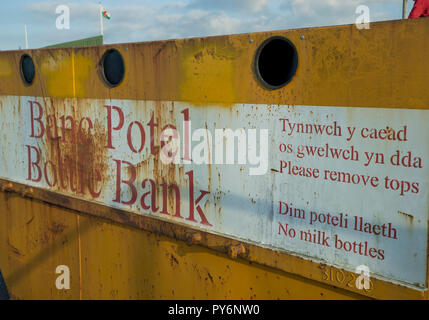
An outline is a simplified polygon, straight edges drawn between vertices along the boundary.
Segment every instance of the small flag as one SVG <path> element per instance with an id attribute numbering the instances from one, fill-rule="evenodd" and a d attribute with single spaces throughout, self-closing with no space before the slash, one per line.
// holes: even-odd
<path id="1" fill-rule="evenodd" d="M 111 16 L 110 15 L 107 11 L 108 10 L 104 10 L 103 8 L 102 12 L 102 16 L 108 20 L 110 20 Z"/>

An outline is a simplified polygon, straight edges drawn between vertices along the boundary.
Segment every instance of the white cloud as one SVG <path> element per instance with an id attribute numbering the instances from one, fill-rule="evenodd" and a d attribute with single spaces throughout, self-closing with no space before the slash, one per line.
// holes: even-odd
<path id="1" fill-rule="evenodd" d="M 155 40 L 215 35 L 306 27 L 353 23 L 356 18 L 355 10 L 358 5 L 363 4 L 370 6 L 372 20 L 400 18 L 401 0 L 242 0 L 181 0 L 157 2 L 147 0 L 138 5 L 126 5 L 126 0 L 107 6 L 112 18 L 104 23 L 105 41 L 109 43 Z M 70 3 L 71 23 L 71 28 L 68 32 L 55 30 L 55 7 L 65 1 L 47 1 L 28 3 L 25 7 L 26 12 L 31 14 L 32 24 L 38 26 L 31 29 L 32 43 L 40 46 L 92 36 L 97 34 L 99 29 L 99 17 L 98 4 L 94 2 Z"/>
<path id="2" fill-rule="evenodd" d="M 209 21 L 209 25 L 211 30 L 213 34 L 227 34 L 234 33 L 237 29 L 238 31 L 241 23 L 242 22 L 238 19 L 230 17 L 224 13 L 221 14 L 216 16 L 214 16 L 210 17 Z"/>
<path id="3" fill-rule="evenodd" d="M 189 7 L 195 7 L 213 10 L 219 10 L 233 12 L 247 12 L 256 13 L 261 12 L 267 10 L 269 0 L 192 0 Z"/>

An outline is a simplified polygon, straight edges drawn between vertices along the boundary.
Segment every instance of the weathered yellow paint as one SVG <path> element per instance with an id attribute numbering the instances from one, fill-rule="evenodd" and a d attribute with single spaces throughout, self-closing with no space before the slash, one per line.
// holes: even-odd
<path id="1" fill-rule="evenodd" d="M 91 299 L 105 297 L 147 297 L 152 292 L 147 288 L 171 288 L 170 275 L 177 276 L 172 283 L 184 283 L 184 287 L 176 287 L 177 298 L 189 296 L 187 283 L 200 280 L 194 292 L 196 298 L 213 297 L 243 298 L 256 287 L 258 282 L 254 281 L 249 289 L 238 280 L 235 295 L 228 295 L 220 288 L 229 288 L 231 284 L 220 281 L 222 286 L 215 287 L 219 296 L 213 295 L 212 288 L 202 287 L 201 275 L 195 281 L 195 275 L 202 274 L 197 266 L 203 266 L 212 277 L 208 276 L 211 283 L 214 278 L 211 272 L 226 264 L 230 266 L 241 265 L 236 274 L 240 277 L 247 275 L 250 280 L 262 278 L 261 290 L 266 289 L 266 294 L 258 297 L 263 298 L 295 299 L 300 298 L 361 298 L 370 297 L 396 299 L 427 299 L 427 293 L 377 279 L 372 279 L 373 289 L 367 292 L 360 291 L 347 285 L 351 278 L 347 272 L 295 256 L 265 249 L 259 246 L 245 244 L 248 255 L 238 260 L 227 258 L 223 249 L 237 243 L 215 235 L 204 234 L 198 246 L 194 243 L 192 247 L 185 246 L 183 239 L 189 245 L 187 234 L 193 231 L 175 224 L 160 223 L 151 218 L 127 213 L 119 210 L 77 199 L 71 199 L 53 192 L 8 182 L 1 182 L 0 189 L 6 191 L 2 205 L 7 209 L 0 217 L 0 222 L 5 228 L 3 234 L 7 236 L 0 240 L 4 246 L 3 253 L 0 257 L 0 265 L 7 274 L 6 282 L 13 290 L 12 297 L 29 298 L 23 275 L 31 273 L 32 279 L 38 285 L 39 277 L 43 277 L 43 287 L 49 281 L 56 281 L 51 274 L 37 268 L 43 264 L 49 271 L 56 267 L 52 261 L 62 264 L 70 262 L 78 276 L 74 275 L 74 283 L 79 289 L 79 298 Z M 8 242 L 8 232 L 17 232 L 11 225 L 30 225 L 39 213 L 45 216 L 41 226 L 34 224 L 27 234 L 23 233 L 18 237 L 27 241 L 15 241 L 18 247 Z M 31 244 L 34 239 L 46 239 L 39 248 L 31 252 L 20 267 L 10 263 L 10 255 L 22 253 L 25 246 Z M 196 253 L 203 253 L 207 255 L 185 255 L 194 258 L 191 270 L 188 259 L 182 263 L 187 267 L 176 274 L 167 266 L 178 264 L 184 253 Z M 270 280 L 274 282 L 274 275 L 276 280 L 284 279 L 284 285 L 287 295 L 283 296 L 281 287 L 266 288 L 265 283 Z M 349 279 L 344 283 L 338 283 L 332 273 L 339 271 L 345 275 L 344 279 Z M 166 289 L 148 297 L 160 298 L 168 296 Z M 97 236 L 87 236 L 93 229 L 98 229 Z M 129 296 L 122 296 L 119 289 L 124 287 Z M 134 288 L 132 283 L 137 280 L 144 283 L 143 289 L 140 283 Z M 166 240 L 167 246 L 161 247 L 159 238 Z M 31 218 L 21 215 L 20 211 L 31 213 Z M 75 216 L 75 221 L 67 219 L 66 214 Z M 37 297 L 45 297 L 46 292 L 42 290 Z M 70 247 L 69 240 L 74 241 L 69 251 L 66 246 Z M 106 283 L 111 289 L 105 294 Z M 80 216 L 83 211 L 92 216 Z M 23 288 L 19 287 L 20 281 L 24 281 Z M 146 238 L 156 240 L 145 243 Z M 152 280 L 154 271 L 157 270 L 156 277 Z M 265 270 L 264 277 L 258 272 Z M 102 220 L 95 217 L 102 217 L 110 221 Z M 39 271 L 33 274 L 33 268 Z M 72 255 L 72 259 L 64 258 Z M 136 263 L 137 271 L 133 270 Z M 22 289 L 24 294 L 18 294 Z M 125 280 L 123 274 L 128 275 Z"/>
<path id="2" fill-rule="evenodd" d="M 46 77 L 47 81 L 46 85 L 48 95 L 52 97 L 85 97 L 85 82 L 87 79 L 91 70 L 94 69 L 94 62 L 88 58 L 79 55 L 75 55 L 73 51 L 58 50 L 55 57 L 51 56 L 44 56 L 41 62 L 41 73 Z"/>
<path id="3" fill-rule="evenodd" d="M 58 265 L 67 264 L 70 268 L 72 281 L 79 279 L 78 248 L 76 239 L 76 217 L 67 210 L 41 203 L 37 201 L 29 201 L 13 194 L 1 193 L 0 198 L 0 245 L 0 266 L 7 283 L 9 293 L 12 299 L 34 298 L 57 299 L 79 299 L 79 287 L 74 287 L 69 290 L 57 290 L 55 286 L 56 275 L 55 270 Z"/>
<path id="4" fill-rule="evenodd" d="M 0 58 L 0 77 L 10 77 L 12 73 L 12 68 L 9 61 L 8 60 L 4 58 Z"/>
<path id="5" fill-rule="evenodd" d="M 77 213 L 34 200 L 27 199 L 7 193 L 0 193 L 0 206 L 8 209 L 0 211 L 0 266 L 13 299 L 208 299 L 334 299 L 345 298 L 349 299 L 364 298 L 352 293 L 336 289 L 320 283 L 241 260 L 231 260 L 227 256 L 199 246 L 188 246 L 184 242 L 88 216 L 80 216 L 78 229 Z M 71 290 L 57 290 L 55 286 L 55 270 L 58 265 L 68 265 L 71 272 Z M 79 240 L 82 258 L 79 266 Z"/>
<path id="6" fill-rule="evenodd" d="M 184 101 L 200 104 L 214 103 L 219 104 L 244 103 L 300 105 L 313 105 L 392 108 L 428 108 L 429 91 L 419 89 L 426 79 L 429 68 L 427 56 L 429 42 L 423 41 L 429 32 L 428 19 L 405 20 L 371 23 L 371 30 L 359 30 L 353 25 L 266 32 L 247 34 L 141 43 L 132 43 L 73 49 L 75 56 L 82 60 L 82 64 L 77 63 L 75 72 L 77 77 L 81 72 L 85 75 L 81 82 L 85 98 Z M 0 77 L 0 95 L 49 96 L 48 83 L 56 83 L 54 91 L 55 97 L 71 97 L 71 89 L 64 90 L 60 87 L 70 84 L 71 70 L 62 69 L 65 76 L 60 78 L 54 73 L 42 74 L 40 69 L 47 56 L 60 63 L 65 55 L 69 58 L 72 49 L 43 49 L 33 50 L 0 52 L 0 58 L 8 60 L 13 70 L 17 70 L 19 59 L 24 52 L 32 55 L 35 60 L 37 81 L 30 87 L 23 86 L 19 73 L 14 71 L 10 77 Z M 296 75 L 288 85 L 278 90 L 268 90 L 261 85 L 254 76 L 252 65 L 256 50 L 266 38 L 277 35 L 287 37 L 295 44 L 299 55 L 299 63 Z M 123 82 L 118 87 L 109 88 L 101 81 L 97 65 L 106 49 L 117 48 L 123 56 L 127 72 Z M 191 70 L 196 70 L 198 81 L 190 80 Z M 201 51 L 204 58 L 199 60 L 191 57 Z M 226 81 L 235 91 L 224 90 Z M 224 79 L 221 74 L 232 75 L 232 79 Z M 215 54 L 210 56 L 210 47 Z"/>
<path id="7" fill-rule="evenodd" d="M 217 46 L 213 44 L 206 46 L 202 45 L 197 46 L 197 49 L 188 53 L 183 60 L 182 71 L 183 77 L 180 88 L 180 100 L 192 102 L 195 106 L 208 101 L 216 101 L 217 97 L 223 96 L 225 101 L 232 102 L 236 100 L 235 75 L 241 70 L 236 68 L 234 62 L 239 55 L 233 47 L 221 46 Z"/>
<path id="8" fill-rule="evenodd" d="M 30 50 L 0 52 L 0 95 L 40 96 L 60 98 L 83 98 L 182 101 L 201 106 L 213 103 L 226 106 L 233 103 L 406 108 L 429 108 L 429 90 L 425 89 L 429 66 L 427 57 L 429 42 L 423 41 L 429 33 L 429 19 L 372 23 L 370 30 L 356 30 L 355 25 L 268 32 L 216 37 L 100 46 L 87 48 Z M 91 208 L 89 204 L 62 203 L 57 199 L 46 196 L 43 201 L 31 200 L 15 193 L 1 193 L 0 198 L 0 246 L 0 266 L 12 297 L 17 299 L 40 298 L 44 299 L 95 298 L 250 298 L 259 299 L 314 298 L 365 298 L 357 293 L 334 287 L 320 281 L 318 264 L 253 246 L 247 259 L 232 260 L 223 253 L 200 246 L 188 246 L 182 241 L 147 231 L 154 225 L 129 218 L 140 230 L 122 224 L 118 214 L 109 209 Z M 298 50 L 299 64 L 295 78 L 284 88 L 271 91 L 261 86 L 254 75 L 252 65 L 255 52 L 264 39 L 277 35 L 285 36 L 293 42 Z M 98 64 L 106 49 L 117 48 L 124 58 L 126 71 L 124 80 L 118 87 L 109 88 L 101 81 Z M 378 281 L 375 297 L 412 298 L 427 298 L 427 294 L 384 282 Z M 19 59 L 24 52 L 32 56 L 36 66 L 36 81 L 28 87 L 23 84 L 19 72 Z M 72 287 L 68 292 L 55 289 L 55 267 L 61 264 L 69 265 L 72 275 Z M 221 239 L 209 237 L 203 244 L 213 248 L 221 247 Z M 82 214 L 102 215 L 114 222 Z M 164 234 L 177 234 L 168 229 Z"/>

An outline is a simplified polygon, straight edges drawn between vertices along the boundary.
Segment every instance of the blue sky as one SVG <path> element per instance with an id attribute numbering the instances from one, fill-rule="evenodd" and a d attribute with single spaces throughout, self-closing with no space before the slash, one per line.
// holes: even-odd
<path id="1" fill-rule="evenodd" d="M 105 43 L 131 42 L 250 32 L 354 23 L 357 16 L 355 12 L 358 5 L 368 5 L 371 21 L 400 19 L 402 10 L 402 0 L 229 0 L 103 0 L 102 5 L 111 14 L 111 21 L 104 20 Z M 24 25 L 27 24 L 30 48 L 37 48 L 52 44 L 93 36 L 99 34 L 99 22 L 98 1 L 84 0 L 65 1 L 47 0 L 39 1 L 33 0 L 13 1 L 1 0 L 0 9 L 1 20 L 0 37 L 0 50 L 12 50 L 25 47 Z M 55 12 L 57 5 L 68 5 L 70 9 L 70 30 L 58 30 L 55 23 L 58 16 Z M 414 2 L 409 0 L 408 13 Z"/>

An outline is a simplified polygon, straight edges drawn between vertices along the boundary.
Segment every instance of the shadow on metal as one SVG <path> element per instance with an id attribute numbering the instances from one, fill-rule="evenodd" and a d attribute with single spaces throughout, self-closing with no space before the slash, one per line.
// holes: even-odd
<path id="1" fill-rule="evenodd" d="M 24 267 L 18 269 L 6 277 L 5 281 L 2 282 L 1 272 L 0 275 L 0 300 L 3 296 L 3 292 L 2 283 L 5 283 L 5 288 L 8 299 L 9 299 L 6 288 L 6 282 L 10 288 L 17 282 L 25 275 L 27 274 L 41 263 L 51 255 L 55 255 L 55 254 L 63 249 L 63 243 L 66 238 L 72 242 L 78 239 L 79 234 L 81 235 L 87 232 L 90 228 L 90 220 L 87 220 L 79 224 L 79 230 L 71 230 L 67 232 L 61 237 L 56 240 L 39 252 L 27 263 L 26 263 Z M 74 211 L 70 210 L 74 214 L 78 214 Z"/>
<path id="2" fill-rule="evenodd" d="M 0 300 L 8 300 L 10 299 L 6 285 L 5 281 L 4 280 L 0 269 Z"/>

